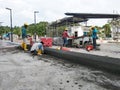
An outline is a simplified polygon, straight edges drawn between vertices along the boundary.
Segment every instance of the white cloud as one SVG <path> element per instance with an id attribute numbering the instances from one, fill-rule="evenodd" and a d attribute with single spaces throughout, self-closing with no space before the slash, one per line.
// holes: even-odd
<path id="1" fill-rule="evenodd" d="M 119 6 L 120 1 L 118 0 L 5 0 L 0 0 L 0 22 L 5 22 L 1 25 L 9 25 L 9 12 L 6 10 L 4 9 L 7 7 L 11 8 L 13 12 L 13 25 L 21 25 L 25 22 L 32 23 L 34 22 L 34 11 L 39 11 L 36 16 L 37 16 L 37 22 L 45 20 L 46 21 L 50 21 L 48 22 L 55 21 L 57 19 L 58 19 L 62 18 L 67 17 L 63 14 L 67 12 L 86 13 L 113 13 L 113 10 L 118 13 L 119 13 L 120 9 L 120 4 Z M 100 20 L 100 23 L 99 20 L 92 21 L 90 20 L 91 22 L 95 24 L 95 23 L 99 25 L 101 24 L 101 26 L 103 21 L 105 23 L 106 20 Z"/>

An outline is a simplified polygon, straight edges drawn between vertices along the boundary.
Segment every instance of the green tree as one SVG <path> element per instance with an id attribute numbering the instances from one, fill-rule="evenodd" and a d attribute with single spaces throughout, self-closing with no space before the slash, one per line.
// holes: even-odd
<path id="1" fill-rule="evenodd" d="M 46 28 L 48 24 L 48 22 L 40 22 L 36 24 L 37 25 L 33 24 L 29 25 L 28 29 L 28 33 L 31 33 L 29 34 L 34 35 L 34 33 L 37 33 L 37 35 L 42 36 L 44 36 L 45 35 L 47 31 Z"/>
<path id="2" fill-rule="evenodd" d="M 16 26 L 13 28 L 13 33 L 17 35 L 21 35 L 21 28 Z"/>
<path id="3" fill-rule="evenodd" d="M 30 24 L 28 27 L 27 33 L 31 35 L 34 35 L 35 32 L 38 34 L 36 35 L 43 36 L 46 34 L 47 30 L 48 22 L 43 21 L 36 24 L 37 25 L 33 24 Z M 6 26 L 0 26 L 0 35 L 4 34 L 5 33 L 11 32 L 10 27 Z M 16 26 L 14 27 L 13 28 L 13 32 L 14 34 L 21 35 L 21 29 L 22 25 L 21 27 Z"/>
<path id="4" fill-rule="evenodd" d="M 10 32 L 10 27 L 6 26 L 0 26 L 0 35 L 2 35 L 2 34 Z"/>
<path id="5" fill-rule="evenodd" d="M 109 24 L 106 24 L 102 27 L 104 28 L 104 32 L 106 37 L 111 37 L 111 28 Z"/>

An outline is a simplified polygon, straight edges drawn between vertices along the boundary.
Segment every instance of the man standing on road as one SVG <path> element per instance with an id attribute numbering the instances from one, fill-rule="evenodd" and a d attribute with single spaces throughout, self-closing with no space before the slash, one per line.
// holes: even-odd
<path id="1" fill-rule="evenodd" d="M 96 49 L 96 44 L 97 34 L 98 30 L 94 27 L 90 28 L 92 29 L 92 33 L 93 45 L 93 49 L 97 50 Z"/>
<path id="2" fill-rule="evenodd" d="M 63 45 L 64 46 L 66 46 L 68 43 L 67 39 L 69 36 L 67 30 L 69 29 L 65 28 L 64 32 L 62 33 Z"/>
<path id="3" fill-rule="evenodd" d="M 27 48 L 27 30 L 28 24 L 26 23 L 24 23 L 24 26 L 22 28 L 22 37 L 23 41 L 21 45 L 21 46 L 25 51 L 29 50 Z"/>

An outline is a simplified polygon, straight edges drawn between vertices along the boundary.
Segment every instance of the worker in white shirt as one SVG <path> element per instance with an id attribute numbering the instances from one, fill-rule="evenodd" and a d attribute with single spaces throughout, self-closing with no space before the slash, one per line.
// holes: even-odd
<path id="1" fill-rule="evenodd" d="M 44 49 L 43 44 L 45 43 L 41 42 L 37 42 L 33 44 L 30 51 L 32 51 L 30 52 L 36 55 L 42 55 L 43 52 L 44 54 Z"/>

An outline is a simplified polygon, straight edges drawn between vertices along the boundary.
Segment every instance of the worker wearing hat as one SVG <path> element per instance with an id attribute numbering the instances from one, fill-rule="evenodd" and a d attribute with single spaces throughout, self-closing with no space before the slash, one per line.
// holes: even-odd
<path id="1" fill-rule="evenodd" d="M 27 48 L 27 42 L 26 44 L 27 36 L 27 30 L 28 24 L 26 23 L 24 23 L 24 26 L 22 28 L 22 37 L 23 41 L 21 45 L 21 46 L 25 51 L 29 50 Z"/>
<path id="2" fill-rule="evenodd" d="M 66 46 L 68 43 L 67 38 L 69 37 L 68 32 L 67 33 L 68 28 L 65 28 L 62 34 L 63 44 L 63 46 Z"/>

